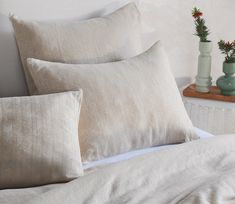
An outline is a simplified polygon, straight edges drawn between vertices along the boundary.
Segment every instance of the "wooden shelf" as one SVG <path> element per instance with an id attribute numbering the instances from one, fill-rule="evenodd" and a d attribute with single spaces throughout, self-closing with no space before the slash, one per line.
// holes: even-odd
<path id="1" fill-rule="evenodd" d="M 202 99 L 214 100 L 227 102 L 231 102 L 235 103 L 235 96 L 225 96 L 221 94 L 219 88 L 215 86 L 212 86 L 209 93 L 205 93 L 197 92 L 196 89 L 195 84 L 192 84 L 183 90 L 183 95 L 187 97 L 201 98 Z"/>

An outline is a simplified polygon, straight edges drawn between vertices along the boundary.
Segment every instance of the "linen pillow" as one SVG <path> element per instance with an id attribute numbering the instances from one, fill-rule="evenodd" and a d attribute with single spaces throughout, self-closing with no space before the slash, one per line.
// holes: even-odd
<path id="1" fill-rule="evenodd" d="M 81 162 L 80 150 L 78 140 L 78 126 L 80 107 L 82 95 L 81 90 L 76 92 L 72 92 L 30 97 L 23 97 L 1 98 L 0 101 L 0 189 L 7 188 L 11 188 L 26 187 L 51 183 L 68 181 L 83 175 L 83 170 Z"/>
<path id="2" fill-rule="evenodd" d="M 79 128 L 79 138 L 82 158 L 84 162 L 103 158 L 136 149 L 159 145 L 178 143 L 197 138 L 190 120 L 187 115 L 178 90 L 169 66 L 167 57 L 159 42 L 143 54 L 127 60 L 112 63 L 75 65 L 47 62 L 34 59 L 28 59 L 28 66 L 40 94 L 71 90 L 76 90 L 81 87 L 84 92 L 84 97 Z"/>
<path id="3" fill-rule="evenodd" d="M 131 3 L 107 16 L 83 21 L 47 22 L 28 21 L 19 19 L 15 16 L 11 16 L 11 20 L 15 31 L 16 38 L 25 72 L 27 82 L 30 93 L 32 94 L 36 93 L 36 89 L 31 77 L 28 72 L 26 61 L 27 58 L 34 58 L 51 61 L 73 63 L 100 63 L 120 60 L 126 58 L 128 58 L 140 53 L 142 49 L 140 27 L 140 14 L 134 3 Z"/>

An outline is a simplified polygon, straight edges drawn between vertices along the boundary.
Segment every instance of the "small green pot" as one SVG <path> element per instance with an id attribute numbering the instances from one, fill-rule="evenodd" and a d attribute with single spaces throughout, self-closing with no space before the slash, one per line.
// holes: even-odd
<path id="1" fill-rule="evenodd" d="M 225 74 L 225 76 L 222 76 L 217 79 L 216 83 L 219 88 L 220 88 L 221 92 L 221 94 L 229 96 L 235 96 L 235 63 L 225 63 L 224 61 L 223 66 L 223 71 Z"/>

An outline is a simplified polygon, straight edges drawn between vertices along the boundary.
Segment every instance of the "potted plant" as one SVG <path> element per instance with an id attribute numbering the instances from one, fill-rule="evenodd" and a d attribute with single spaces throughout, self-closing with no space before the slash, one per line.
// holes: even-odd
<path id="1" fill-rule="evenodd" d="M 235 75 L 234 77 L 235 69 L 235 41 L 231 42 L 225 42 L 224 40 L 220 40 L 218 43 L 219 48 L 221 51 L 221 53 L 225 55 L 225 59 L 223 63 L 223 71 L 225 74 L 225 75 L 218 78 L 216 83 L 217 85 L 220 89 L 222 94 L 225 95 L 231 96 L 235 95 Z"/>
<path id="2" fill-rule="evenodd" d="M 192 11 L 192 14 L 196 28 L 196 32 L 194 35 L 198 36 L 200 38 L 199 47 L 200 54 L 198 58 L 198 69 L 196 79 L 196 89 L 198 92 L 202 92 L 206 93 L 210 91 L 211 81 L 212 79 L 210 75 L 211 71 L 211 60 L 212 42 L 207 38 L 209 34 L 209 30 L 205 24 L 205 21 L 203 17 L 202 19 L 203 14 L 198 7 L 194 7 Z"/>

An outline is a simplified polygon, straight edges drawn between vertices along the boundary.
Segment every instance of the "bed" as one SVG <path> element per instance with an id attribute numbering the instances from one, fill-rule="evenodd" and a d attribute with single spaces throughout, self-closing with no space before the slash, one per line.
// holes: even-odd
<path id="1" fill-rule="evenodd" d="M 177 145 L 173 147 L 164 147 L 164 151 L 158 148 L 148 149 L 140 152 L 130 153 L 101 161 L 92 164 L 87 164 L 84 176 L 66 184 L 55 184 L 38 187 L 21 189 L 0 190 L 0 199 L 1 203 L 11 204 L 24 203 L 157 203 L 211 203 L 234 203 L 234 152 L 233 135 L 222 136 L 214 138 L 204 133 L 204 137 L 210 137 L 196 142 L 196 143 Z"/>
<path id="2" fill-rule="evenodd" d="M 39 197 L 45 194 L 47 194 L 54 191 L 58 188 L 59 189 L 65 185 L 63 184 L 54 184 L 50 185 L 47 185 L 38 187 L 30 188 L 15 189 L 1 190 L 0 193 L 0 203 L 8 204 L 29 203 L 35 203 L 39 202 L 40 203 L 42 201 L 33 201 L 35 200 Z M 136 157 L 140 157 L 149 153 L 155 153 L 161 150 L 165 149 L 169 149 L 176 145 L 167 145 L 165 146 L 161 146 L 149 148 L 133 151 L 108 158 L 102 160 L 86 163 L 83 164 L 83 166 L 87 175 L 98 171 L 106 167 L 111 166 L 114 164 L 118 164 Z M 213 135 L 197 128 L 195 128 L 197 132 L 202 140 L 215 137 Z M 88 200 L 87 203 L 94 203 L 98 202 L 102 203 L 106 203 L 107 202 Z M 78 199 L 75 203 L 86 203 L 86 202 Z M 64 200 L 60 202 L 62 203 L 73 203 L 72 201 L 68 201 L 70 202 Z M 125 202 L 118 201 L 113 201 L 113 203 L 126 203 Z M 57 201 L 54 200 L 49 202 L 53 203 L 56 203 L 61 201 Z M 115 189 L 115 186 L 111 187 Z M 137 202 L 132 202 L 135 203 L 139 203 Z"/>
<path id="3" fill-rule="evenodd" d="M 234 161 L 235 157 L 235 141 L 233 135 L 216 136 L 195 127 L 194 129 L 199 137 L 199 140 L 187 143 L 167 145 L 163 145 L 140 149 L 94 161 L 86 162 L 82 163 L 84 175 L 69 182 L 58 183 L 25 188 L 12 188 L 0 190 L 0 204 L 35 204 L 40 203 L 44 204 L 85 203 L 92 204 L 101 203 L 114 203 L 118 204 L 127 203 L 133 204 L 142 203 L 157 203 L 161 204 L 178 203 L 193 203 L 197 204 L 216 203 L 235 203 L 235 165 Z M 101 15 L 108 13 L 124 4 L 126 2 L 116 2 L 106 5 L 105 1 L 97 6 L 95 12 L 89 4 L 86 9 L 79 7 L 79 1 L 61 2 L 50 1 L 44 8 L 43 14 L 37 7 L 42 4 L 36 5 L 32 5 L 36 2 L 26 1 L 22 1 L 20 8 L 17 3 L 10 3 L 4 0 L 0 0 L 3 6 L 0 9 L 0 22 L 3 27 L 0 31 L 0 97 L 11 96 L 21 96 L 28 95 L 25 79 L 16 44 L 11 24 L 7 16 L 8 12 L 15 12 L 25 18 L 31 19 L 32 16 L 37 19 L 68 19 L 76 17 L 79 9 L 81 14 L 80 19 Z M 183 77 L 182 80 L 178 79 L 180 86 L 185 82 Z M 30 6 L 32 6 L 32 10 L 26 9 Z M 53 7 L 53 15 L 50 14 Z M 57 3 L 56 9 L 53 5 Z"/>

